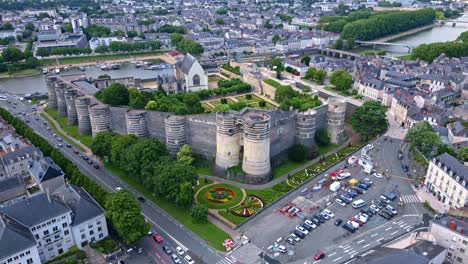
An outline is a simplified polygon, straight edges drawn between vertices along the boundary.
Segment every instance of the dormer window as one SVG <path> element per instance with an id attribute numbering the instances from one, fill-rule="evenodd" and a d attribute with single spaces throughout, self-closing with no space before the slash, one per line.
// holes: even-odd
<path id="1" fill-rule="evenodd" d="M 444 170 L 446 173 L 447 171 L 447 167 L 445 165 Z"/>
<path id="2" fill-rule="evenodd" d="M 460 181 L 460 177 L 458 175 L 456 178 L 457 183 L 458 182 Z"/>
<path id="3" fill-rule="evenodd" d="M 453 176 L 453 171 L 450 171 L 449 175 L 452 176 Z"/>
<path id="4" fill-rule="evenodd" d="M 463 180 L 462 185 L 464 188 L 466 186 L 466 182 L 467 181 Z"/>
<path id="5" fill-rule="evenodd" d="M 440 162 L 438 162 L 438 166 L 441 167 L 442 163 Z"/>

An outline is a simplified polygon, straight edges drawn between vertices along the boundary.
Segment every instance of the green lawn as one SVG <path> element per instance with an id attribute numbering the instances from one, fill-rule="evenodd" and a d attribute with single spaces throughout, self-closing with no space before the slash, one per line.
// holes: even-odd
<path id="1" fill-rule="evenodd" d="M 318 146 L 319 155 L 323 155 L 337 148 L 339 145 L 334 144 L 330 144 L 326 146 Z"/>
<path id="2" fill-rule="evenodd" d="M 232 212 L 227 212 L 223 210 L 219 210 L 218 213 L 223 217 L 232 223 L 236 225 L 238 225 L 240 224 L 249 218 L 250 217 L 243 217 L 237 216 L 231 213 Z M 253 217 L 252 215 L 251 217 Z"/>
<path id="3" fill-rule="evenodd" d="M 104 166 L 115 175 L 123 180 L 145 196 L 148 199 L 155 203 L 169 214 L 180 222 L 215 248 L 221 251 L 226 251 L 222 244 L 224 240 L 231 237 L 226 233 L 210 222 L 202 223 L 193 222 L 188 208 L 178 206 L 162 198 L 153 196 L 150 191 L 146 189 L 132 178 L 127 176 L 123 171 L 109 163 Z"/>
<path id="4" fill-rule="evenodd" d="M 255 195 L 261 198 L 265 203 L 265 205 L 271 203 L 279 198 L 289 191 L 293 189 L 294 188 L 288 185 L 287 185 L 284 181 L 270 188 L 260 189 L 262 190 L 246 190 L 247 195 Z"/>
<path id="5" fill-rule="evenodd" d="M 274 168 L 273 168 L 272 172 L 273 176 L 273 179 L 275 179 L 282 176 L 303 165 L 307 163 L 310 160 L 306 160 L 300 163 L 291 161 L 288 160 L 282 164 Z"/>
<path id="6" fill-rule="evenodd" d="M 83 144 L 89 147 L 91 147 L 92 141 L 92 136 L 90 135 L 79 135 L 78 130 L 78 126 L 68 126 L 67 123 L 67 117 L 59 117 L 58 115 L 58 111 L 45 108 L 47 109 L 45 110 L 52 118 L 56 120 L 63 130 L 69 135 L 80 141 Z"/>
<path id="7" fill-rule="evenodd" d="M 214 174 L 211 170 L 210 168 L 204 167 L 195 167 L 198 174 L 208 175 L 210 176 L 214 176 Z"/>
<path id="8" fill-rule="evenodd" d="M 23 70 L 15 72 L 11 75 L 7 74 L 9 73 L 4 73 L 0 74 L 0 78 L 5 77 L 17 77 L 26 75 L 30 75 L 39 74 L 41 72 L 40 69 L 27 69 Z"/>
<path id="9" fill-rule="evenodd" d="M 199 189 L 200 189 L 209 184 L 212 184 L 213 182 L 212 180 L 203 178 L 201 177 L 199 177 L 198 182 L 199 180 L 199 184 L 193 187 L 193 190 L 195 194 Z"/>
<path id="10" fill-rule="evenodd" d="M 55 133 L 59 135 L 61 137 L 65 139 L 67 138 L 65 134 L 64 134 L 60 131 L 59 130 L 52 121 L 49 117 L 44 114 L 41 114 L 41 115 L 44 119 L 48 121 Z M 78 149 L 83 152 L 85 152 L 85 150 L 83 148 L 73 141 L 68 141 L 69 143 Z"/>
<path id="11" fill-rule="evenodd" d="M 89 56 L 85 56 L 66 58 L 62 58 L 58 59 L 60 64 L 68 64 L 86 62 L 92 62 L 104 60 L 122 59 L 127 58 L 137 58 L 142 56 L 157 55 L 167 52 L 167 50 L 157 50 L 159 51 L 144 52 L 140 52 L 120 54 L 109 54 Z M 43 65 L 53 65 L 57 63 L 57 59 L 43 59 L 41 61 Z"/>
<path id="12" fill-rule="evenodd" d="M 243 194 L 240 188 L 231 185 L 225 184 L 215 184 L 201 190 L 198 194 L 196 198 L 196 199 L 200 204 L 204 204 L 207 208 L 216 209 L 225 209 L 230 208 L 237 205 L 238 204 L 243 200 Z M 210 191 L 212 191 L 216 188 L 224 188 L 228 190 L 232 190 L 234 192 L 234 196 L 230 198 L 226 199 L 226 203 L 218 203 L 215 201 L 209 200 L 208 197 L 210 193 Z"/>
<path id="13" fill-rule="evenodd" d="M 334 92 L 340 95 L 350 97 L 348 96 L 353 96 L 353 94 L 349 93 L 344 91 L 338 90 L 331 86 L 325 86 L 324 88 L 329 91 Z"/>

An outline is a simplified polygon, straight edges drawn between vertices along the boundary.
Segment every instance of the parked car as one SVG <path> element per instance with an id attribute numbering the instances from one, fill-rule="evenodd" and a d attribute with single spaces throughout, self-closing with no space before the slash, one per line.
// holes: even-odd
<path id="1" fill-rule="evenodd" d="M 322 212 L 318 215 L 324 218 L 326 220 L 330 219 L 330 216 L 327 214 L 323 212 Z"/>
<path id="2" fill-rule="evenodd" d="M 385 177 L 380 173 L 376 172 L 375 171 L 372 175 L 377 178 L 382 179 Z"/>
<path id="3" fill-rule="evenodd" d="M 301 238 L 299 236 L 294 233 L 293 232 L 290 236 L 294 241 L 299 242 Z"/>
<path id="4" fill-rule="evenodd" d="M 71 148 L 72 147 L 71 144 L 68 143 L 66 146 L 67 148 Z"/>
<path id="5" fill-rule="evenodd" d="M 291 245 L 294 245 L 295 244 L 294 239 L 292 236 L 288 236 L 290 237 L 286 238 L 286 242 Z"/>
<path id="6" fill-rule="evenodd" d="M 358 194 L 349 190 L 345 192 L 347 193 L 346 194 L 353 198 L 355 198 L 357 195 Z"/>
<path id="7" fill-rule="evenodd" d="M 334 216 L 334 215 L 330 210 L 326 209 L 321 212 L 327 215 L 331 218 L 335 217 Z"/>
<path id="8" fill-rule="evenodd" d="M 346 203 L 342 200 L 338 198 L 338 199 L 335 200 L 336 203 L 344 207 L 346 206 Z"/>
<path id="9" fill-rule="evenodd" d="M 188 264 L 195 264 L 194 260 L 188 255 L 187 254 L 184 258 L 185 262 Z"/>
<path id="10" fill-rule="evenodd" d="M 142 203 L 143 203 L 147 200 L 143 197 L 139 196 L 137 199 Z"/>
<path id="11" fill-rule="evenodd" d="M 341 219 L 337 219 L 334 223 L 336 226 L 340 226 L 342 222 L 342 220 Z"/>
<path id="12" fill-rule="evenodd" d="M 91 165 L 93 164 L 93 161 L 90 159 L 88 159 L 87 162 L 90 166 Z"/>
<path id="13" fill-rule="evenodd" d="M 181 256 L 185 254 L 185 251 L 179 246 L 177 246 L 176 249 L 177 254 Z"/>
<path id="14" fill-rule="evenodd" d="M 394 215 L 396 215 L 397 214 L 397 210 L 390 205 L 387 205 L 386 208 L 388 210 Z"/>
<path id="15" fill-rule="evenodd" d="M 347 223 L 347 224 L 342 225 L 343 228 L 348 231 L 352 233 L 354 233 L 357 229 L 353 226 Z"/>
<path id="16" fill-rule="evenodd" d="M 374 183 L 373 182 L 372 180 L 368 178 L 364 178 L 363 181 L 364 183 L 370 186 Z"/>
<path id="17" fill-rule="evenodd" d="M 94 167 L 95 169 L 99 169 L 101 167 L 97 164 L 95 164 Z"/>
<path id="18" fill-rule="evenodd" d="M 404 164 L 403 163 L 402 168 L 405 173 L 409 171 L 408 165 Z"/>
<path id="19" fill-rule="evenodd" d="M 304 225 L 305 224 L 309 226 L 314 229 L 317 228 L 317 224 L 316 226 L 312 221 L 307 219 L 307 220 L 304 221 Z"/>
<path id="20" fill-rule="evenodd" d="M 302 239 L 305 238 L 305 234 L 297 230 L 296 229 L 293 233 L 294 235 Z"/>
<path id="21" fill-rule="evenodd" d="M 390 216 L 389 215 L 384 213 L 385 212 L 380 212 L 379 215 L 380 216 L 385 219 L 388 220 L 392 217 Z"/>
<path id="22" fill-rule="evenodd" d="M 343 195 L 342 195 L 338 198 L 340 199 L 347 204 L 351 202 L 353 200 L 348 197 Z"/>
<path id="23" fill-rule="evenodd" d="M 357 185 L 357 187 L 363 189 L 363 190 L 367 190 L 369 188 L 368 185 L 364 184 L 365 183 L 361 183 Z"/>
<path id="24" fill-rule="evenodd" d="M 296 225 L 296 230 L 303 233 L 305 235 L 309 234 L 309 231 L 303 227 L 299 225 L 297 227 Z"/>
<path id="25" fill-rule="evenodd" d="M 75 153 L 73 154 L 79 154 L 79 151 L 77 150 L 72 151 Z"/>
<path id="26" fill-rule="evenodd" d="M 398 150 L 398 159 L 401 160 L 403 159 L 403 152 L 400 150 Z"/>
<path id="27" fill-rule="evenodd" d="M 355 218 L 356 217 L 352 217 L 350 220 L 351 222 L 355 222 L 356 223 L 360 226 L 363 226 L 365 223 L 361 221 L 360 220 Z"/>
<path id="28" fill-rule="evenodd" d="M 181 263 L 180 259 L 179 258 L 176 254 L 172 254 L 171 256 L 174 263 L 178 264 Z"/>
<path id="29" fill-rule="evenodd" d="M 348 200 L 352 201 L 353 199 L 353 197 L 346 193 L 345 192 L 342 196 L 346 197 Z"/>
<path id="30" fill-rule="evenodd" d="M 168 255 L 171 255 L 173 252 L 171 248 L 167 246 L 164 246 L 162 247 L 164 252 Z"/>
<path id="31" fill-rule="evenodd" d="M 304 223 L 300 224 L 299 226 L 310 232 L 313 228 L 309 226 Z"/>
<path id="32" fill-rule="evenodd" d="M 319 215 L 313 215 L 313 219 L 314 218 L 318 219 L 320 223 L 324 223 L 325 221 L 325 219 Z"/>
<path id="33" fill-rule="evenodd" d="M 318 219 L 319 218 L 313 217 L 310 219 L 315 225 L 320 226 L 320 220 Z"/>
<path id="34" fill-rule="evenodd" d="M 153 235 L 153 239 L 158 243 L 162 243 L 160 242 L 164 241 L 163 237 L 156 233 Z"/>
<path id="35" fill-rule="evenodd" d="M 122 188 L 120 187 L 116 187 L 115 190 L 117 192 L 122 190 Z"/>

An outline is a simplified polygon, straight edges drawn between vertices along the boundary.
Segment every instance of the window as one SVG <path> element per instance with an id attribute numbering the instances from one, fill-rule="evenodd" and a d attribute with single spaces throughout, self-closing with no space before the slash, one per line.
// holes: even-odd
<path id="1" fill-rule="evenodd" d="M 67 227 L 68 226 L 68 222 L 67 224 L 66 222 L 62 224 L 62 227 Z"/>
<path id="2" fill-rule="evenodd" d="M 459 250 L 461 253 L 465 253 L 465 249 L 461 248 Z"/>
<path id="3" fill-rule="evenodd" d="M 54 237 L 55 239 L 59 239 L 60 237 L 60 235 L 55 235 Z"/>
<path id="4" fill-rule="evenodd" d="M 91 235 L 95 234 L 94 233 L 94 231 L 92 230 L 88 233 Z"/>
<path id="5" fill-rule="evenodd" d="M 37 228 L 33 227 L 32 226 L 31 231 L 35 231 L 36 229 Z"/>
<path id="6" fill-rule="evenodd" d="M 54 233 L 56 231 L 58 231 L 58 227 L 56 226 L 54 227 L 53 228 Z"/>
<path id="7" fill-rule="evenodd" d="M 460 262 L 462 262 L 462 258 L 461 257 L 457 257 L 457 261 Z"/>
<path id="8" fill-rule="evenodd" d="M 66 235 L 70 234 L 69 233 L 69 230 L 65 230 L 64 233 Z"/>
<path id="9" fill-rule="evenodd" d="M 26 254 L 22 253 L 21 252 L 20 257 L 24 257 L 24 255 Z"/>
<path id="10" fill-rule="evenodd" d="M 9 258 L 8 261 L 8 263 L 12 262 L 12 258 Z"/>
<path id="11" fill-rule="evenodd" d="M 47 225 L 50 225 L 51 223 L 51 221 L 49 221 L 48 220 Z"/>
<path id="12" fill-rule="evenodd" d="M 91 239 L 91 242 L 94 242 L 95 240 L 95 238 L 93 236 Z"/>
<path id="13" fill-rule="evenodd" d="M 26 253 L 25 251 L 26 255 L 27 255 L 31 254 L 30 253 L 29 249 Z"/>
<path id="14" fill-rule="evenodd" d="M 63 252 L 64 252 L 62 248 L 60 248 L 59 250 L 58 248 L 58 252 L 59 256 L 61 254 L 63 254 Z"/>
<path id="15" fill-rule="evenodd" d="M 30 257 L 27 261 L 27 264 L 32 264 L 33 263 L 33 259 L 31 258 Z"/>
<path id="16" fill-rule="evenodd" d="M 39 235 L 37 233 L 35 236 L 36 241 L 37 240 L 39 239 Z"/>
<path id="17" fill-rule="evenodd" d="M 83 233 L 81 236 L 81 239 L 85 239 L 86 237 L 85 233 L 84 235 Z"/>
<path id="18" fill-rule="evenodd" d="M 200 85 L 200 77 L 197 73 L 193 78 L 193 85 L 196 86 Z"/>
<path id="19" fill-rule="evenodd" d="M 98 231 L 102 231 L 102 227 L 98 227 Z"/>
<path id="20" fill-rule="evenodd" d="M 45 230 L 43 233 L 45 234 L 43 235 L 48 235 L 49 234 L 49 230 Z"/>
<path id="21" fill-rule="evenodd" d="M 467 245 L 468 243 L 468 241 L 464 240 L 462 240 L 462 244 Z"/>
<path id="22" fill-rule="evenodd" d="M 51 241 L 51 239 L 49 237 L 47 240 L 46 238 L 46 243 L 50 243 Z"/>
<path id="23" fill-rule="evenodd" d="M 56 219 L 54 219 L 53 218 L 52 223 L 55 223 L 56 221 Z"/>
<path id="24" fill-rule="evenodd" d="M 103 238 L 103 234 L 101 232 L 99 235 L 99 238 Z"/>

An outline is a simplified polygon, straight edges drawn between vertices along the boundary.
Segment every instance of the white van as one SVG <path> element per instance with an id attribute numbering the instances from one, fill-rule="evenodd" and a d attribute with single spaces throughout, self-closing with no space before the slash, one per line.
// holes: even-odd
<path id="1" fill-rule="evenodd" d="M 366 206 L 366 202 L 364 200 L 360 199 L 358 200 L 357 200 L 353 202 L 352 203 L 352 207 L 356 209 L 359 208 L 364 207 L 362 206 Z"/>

